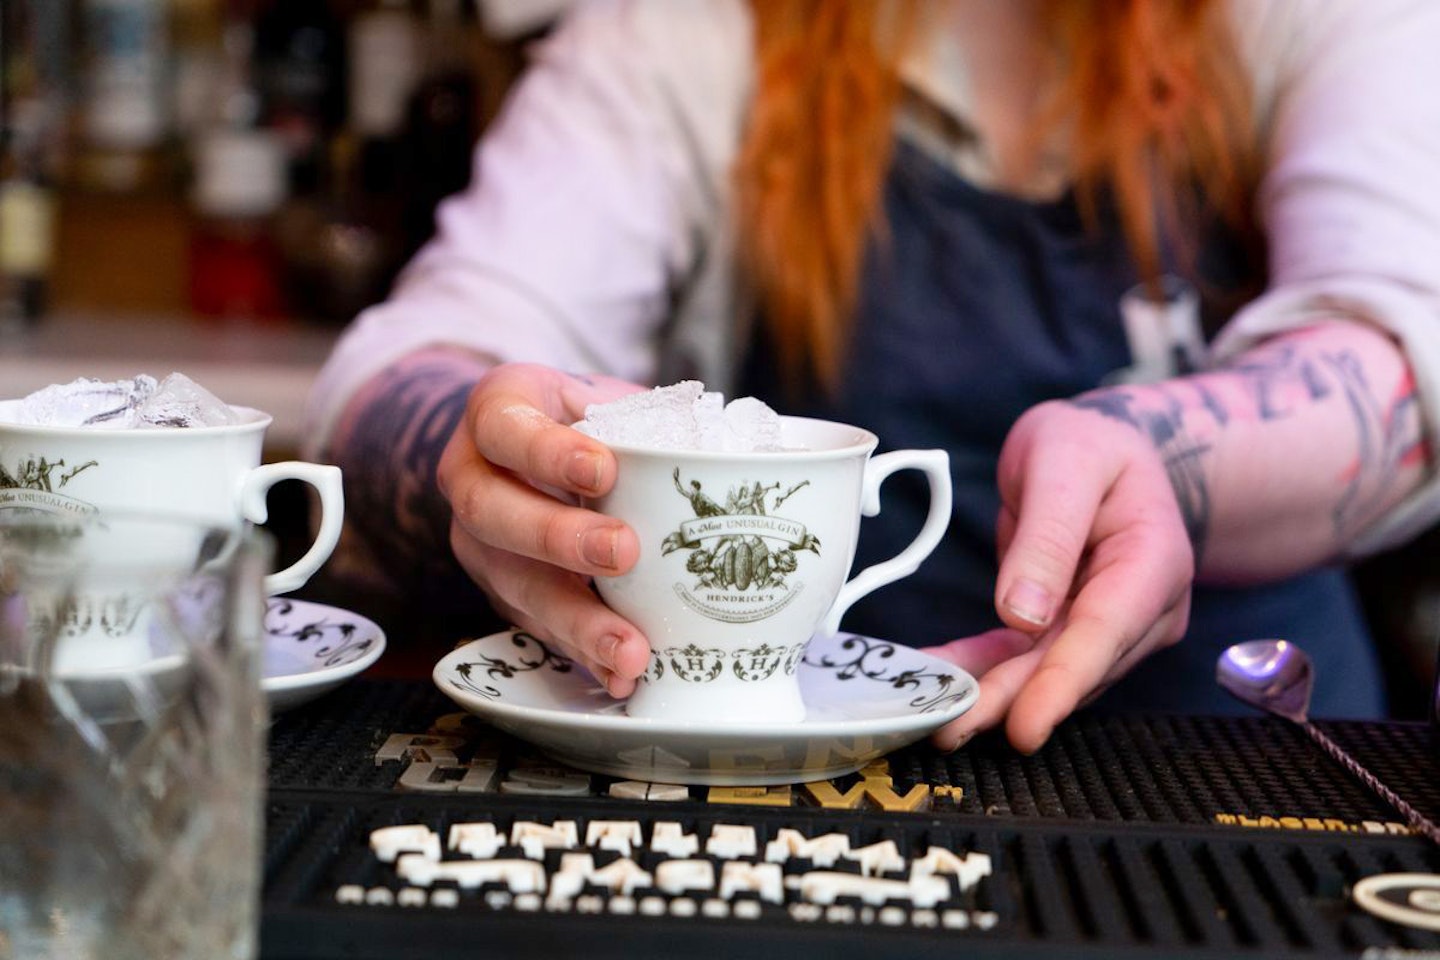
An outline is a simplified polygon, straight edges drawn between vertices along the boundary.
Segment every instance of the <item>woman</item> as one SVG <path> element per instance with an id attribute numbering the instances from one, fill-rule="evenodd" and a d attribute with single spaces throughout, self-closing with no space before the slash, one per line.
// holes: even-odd
<path id="1" fill-rule="evenodd" d="M 582 5 L 545 44 L 477 155 L 472 187 L 441 209 L 438 236 L 408 269 L 390 300 L 363 314 L 339 346 L 315 390 L 315 452 L 341 463 L 350 482 L 351 546 L 431 582 L 462 569 L 504 617 L 575 654 L 619 697 L 629 693 L 649 654 L 644 636 L 596 600 L 587 578 L 626 570 L 639 551 L 632 531 L 571 504 L 608 488 L 616 468 L 607 450 L 566 427 L 589 403 L 692 375 L 729 394 L 758 393 L 786 413 L 815 413 L 870 426 L 888 447 L 947 447 L 958 502 L 945 546 L 916 574 L 856 605 L 847 628 L 928 648 L 981 676 L 980 703 L 935 736 L 946 749 L 1000 722 L 1018 749 L 1035 750 L 1063 717 L 1113 684 L 1106 705 L 1191 710 L 1220 709 L 1212 678 L 1215 653 L 1230 641 L 1277 633 L 1302 642 L 1341 683 L 1317 696 L 1316 713 L 1381 713 L 1382 679 L 1340 561 L 1410 537 L 1440 513 L 1431 457 L 1440 404 L 1440 113 L 1433 97 L 1440 12 L 1417 0 L 1278 0 L 1234 6 L 1212 0 L 1048 0 L 830 4 L 820 0 L 728 0 L 708 4 L 603 0 Z M 1202 371 L 1146 361 L 1118 306 L 1128 290 L 1159 295 L 1178 275 L 1202 294 L 1208 349 Z M 862 535 L 861 558 L 886 555 L 910 531 L 894 520 Z M 920 509 L 903 488 L 886 500 L 887 515 Z"/>

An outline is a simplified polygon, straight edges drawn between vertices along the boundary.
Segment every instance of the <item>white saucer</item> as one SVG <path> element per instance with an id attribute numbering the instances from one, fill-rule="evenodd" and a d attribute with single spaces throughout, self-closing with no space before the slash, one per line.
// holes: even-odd
<path id="1" fill-rule="evenodd" d="M 374 622 L 360 615 L 331 606 L 285 597 L 268 598 L 264 626 L 263 687 L 273 714 L 316 699 L 363 671 L 378 659 L 386 646 L 385 634 Z"/>
<path id="2" fill-rule="evenodd" d="M 872 760 L 919 739 L 970 708 L 978 697 L 978 685 L 968 673 L 945 661 L 907 647 L 851 634 L 813 638 L 798 672 L 808 713 L 802 722 L 787 725 L 678 723 L 633 718 L 584 670 L 523 631 L 509 630 L 464 644 L 441 659 L 432 673 L 439 690 L 498 728 L 538 746 L 559 761 L 582 770 L 649 782 L 713 785 L 763 785 L 828 779 L 854 772 Z"/>

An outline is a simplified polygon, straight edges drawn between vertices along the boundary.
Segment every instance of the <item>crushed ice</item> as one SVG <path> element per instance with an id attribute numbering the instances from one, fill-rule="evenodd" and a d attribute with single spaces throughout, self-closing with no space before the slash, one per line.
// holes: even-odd
<path id="1" fill-rule="evenodd" d="M 182 373 L 170 373 L 162 381 L 144 373 L 133 378 L 110 382 L 83 377 L 69 383 L 51 385 L 26 396 L 19 405 L 15 422 L 29 425 L 123 429 L 156 427 L 168 428 L 229 425 L 239 421 L 235 411 L 213 394 Z"/>
<path id="2" fill-rule="evenodd" d="M 788 449 L 782 442 L 779 415 L 765 403 L 753 397 L 740 397 L 725 403 L 722 393 L 705 390 L 701 382 L 689 380 L 632 394 L 607 403 L 588 405 L 580 429 L 603 442 L 679 450 L 722 452 L 772 452 Z"/>

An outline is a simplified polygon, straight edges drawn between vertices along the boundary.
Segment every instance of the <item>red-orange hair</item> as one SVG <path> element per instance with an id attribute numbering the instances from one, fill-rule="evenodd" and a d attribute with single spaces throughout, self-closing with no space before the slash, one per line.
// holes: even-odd
<path id="1" fill-rule="evenodd" d="M 917 0 L 750 0 L 755 19 L 758 84 L 746 137 L 735 170 L 741 262 L 772 328 L 782 369 L 812 374 L 832 388 L 842 363 L 865 243 L 884 228 L 877 217 L 901 86 L 895 66 L 917 17 Z M 1158 279 L 1164 240 L 1184 251 L 1182 231 L 1192 225 L 1202 200 L 1232 226 L 1250 233 L 1253 139 L 1250 93 L 1229 28 L 1226 0 L 1046 0 L 1044 19 L 1055 55 L 1055 93 L 1037 118 L 1031 141 L 1038 145 L 1057 130 L 1064 131 L 1076 197 L 1093 225 L 1104 192 L 1112 197 L 1127 242 L 1143 278 Z"/>

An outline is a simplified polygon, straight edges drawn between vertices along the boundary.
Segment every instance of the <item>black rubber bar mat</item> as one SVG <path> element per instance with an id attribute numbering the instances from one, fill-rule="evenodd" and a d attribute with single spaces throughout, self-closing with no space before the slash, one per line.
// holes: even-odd
<path id="1" fill-rule="evenodd" d="M 272 738 L 261 956 L 270 959 L 504 956 L 808 956 L 848 948 L 866 956 L 1197 956 L 1351 956 L 1440 950 L 1440 934 L 1374 917 L 1351 902 L 1352 885 L 1373 874 L 1440 873 L 1440 854 L 1407 832 L 1397 816 L 1287 724 L 1267 718 L 1081 716 L 1067 723 L 1035 757 L 1018 756 L 997 738 L 980 738 L 950 756 L 918 744 L 838 781 L 773 788 L 663 787 L 561 769 L 523 744 L 496 734 L 424 683 L 358 681 L 276 720 Z M 1440 813 L 1440 780 L 1428 731 L 1422 724 L 1324 723 L 1325 730 L 1421 811 Z M 418 838 L 395 854 L 380 845 L 394 830 Z M 490 839 L 479 848 L 456 842 L 474 829 Z"/>

